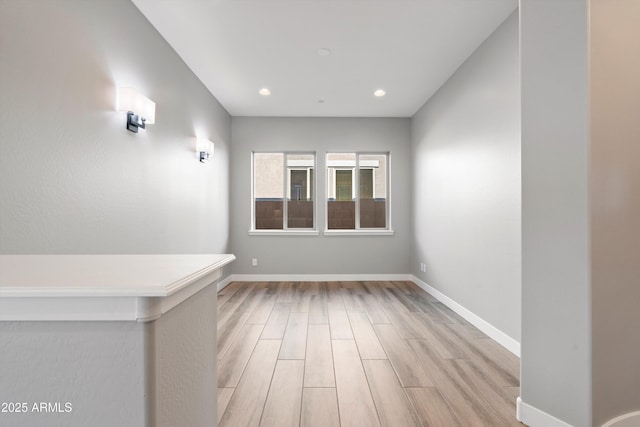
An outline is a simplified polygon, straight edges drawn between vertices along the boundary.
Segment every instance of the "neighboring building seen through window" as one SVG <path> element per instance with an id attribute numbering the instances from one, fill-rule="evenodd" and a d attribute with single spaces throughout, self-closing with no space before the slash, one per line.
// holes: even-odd
<path id="1" fill-rule="evenodd" d="M 327 153 L 327 226 L 329 230 L 344 229 L 348 230 L 367 229 L 388 229 L 388 153 Z"/>
<path id="2" fill-rule="evenodd" d="M 315 154 L 311 153 L 253 152 L 253 189 L 254 211 L 253 226 L 255 230 L 311 229 L 315 229 L 314 218 L 314 184 Z"/>

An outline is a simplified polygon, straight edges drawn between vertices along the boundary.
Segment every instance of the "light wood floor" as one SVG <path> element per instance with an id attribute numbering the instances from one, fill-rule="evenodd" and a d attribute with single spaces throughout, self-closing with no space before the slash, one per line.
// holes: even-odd
<path id="1" fill-rule="evenodd" d="M 519 388 L 519 360 L 506 350 L 411 282 L 271 282 L 249 283 L 234 282 L 218 294 L 218 422 L 220 426 L 316 426 L 320 427 L 343 426 L 432 426 L 436 427 L 521 426 L 515 419 L 515 403 Z"/>

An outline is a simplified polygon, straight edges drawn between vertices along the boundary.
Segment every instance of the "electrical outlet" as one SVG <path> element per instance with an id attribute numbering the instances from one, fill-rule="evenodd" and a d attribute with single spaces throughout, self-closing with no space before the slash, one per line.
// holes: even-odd
<path id="1" fill-rule="evenodd" d="M 257 267 L 258 265 L 258 260 L 257 258 L 253 258 L 251 264 L 253 267 Z"/>

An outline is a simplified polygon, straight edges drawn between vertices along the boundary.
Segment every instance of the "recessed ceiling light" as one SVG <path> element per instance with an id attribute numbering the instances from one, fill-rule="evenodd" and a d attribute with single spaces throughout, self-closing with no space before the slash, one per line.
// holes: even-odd
<path id="1" fill-rule="evenodd" d="M 259 94 L 263 96 L 267 96 L 271 95 L 271 91 L 267 88 L 263 88 L 259 90 Z"/>
<path id="2" fill-rule="evenodd" d="M 319 56 L 328 56 L 331 54 L 331 50 L 327 48 L 319 48 L 317 52 Z"/>
<path id="3" fill-rule="evenodd" d="M 374 96 L 378 97 L 382 97 L 386 95 L 386 93 L 383 89 L 379 89 L 374 92 Z"/>

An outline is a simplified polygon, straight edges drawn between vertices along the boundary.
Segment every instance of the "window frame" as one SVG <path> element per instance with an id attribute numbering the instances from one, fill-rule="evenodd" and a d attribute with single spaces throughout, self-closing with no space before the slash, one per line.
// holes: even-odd
<path id="1" fill-rule="evenodd" d="M 392 226 L 391 191 L 391 151 L 365 151 L 343 150 L 335 150 L 325 152 L 325 173 L 326 177 L 325 181 L 326 189 L 324 204 L 325 208 L 325 221 L 323 234 L 327 236 L 347 236 L 364 235 L 389 236 L 394 234 Z M 385 214 L 386 218 L 386 228 L 360 228 L 360 169 L 373 169 L 372 176 L 373 181 L 372 184 L 373 195 L 375 196 L 375 178 L 376 174 L 375 167 L 360 167 L 360 155 L 382 155 L 386 156 L 386 174 L 385 178 L 386 192 Z M 337 181 L 335 175 L 335 170 L 352 170 L 352 194 L 355 194 L 355 229 L 329 229 L 329 169 L 332 169 L 334 192 L 337 201 Z M 355 154 L 355 164 L 353 167 L 345 165 L 335 166 L 329 166 L 329 154 Z"/>
<path id="2" fill-rule="evenodd" d="M 317 167 L 318 157 L 316 151 L 281 150 L 254 150 L 250 152 L 251 158 L 251 188 L 250 195 L 251 201 L 250 205 L 251 209 L 249 235 L 319 235 L 317 224 L 317 214 L 318 210 L 317 205 Z M 256 229 L 255 188 L 255 154 L 283 154 L 283 160 L 282 188 L 283 192 L 283 229 Z M 288 203 L 291 197 L 290 181 L 291 177 L 290 170 L 307 170 L 307 182 L 312 181 L 313 185 L 309 185 L 308 192 L 312 195 L 313 209 L 313 228 L 288 228 Z M 289 166 L 287 157 L 291 155 L 313 155 L 313 165 L 310 167 L 298 166 Z M 309 173 L 310 169 L 314 171 L 315 175 L 311 180 Z"/>

